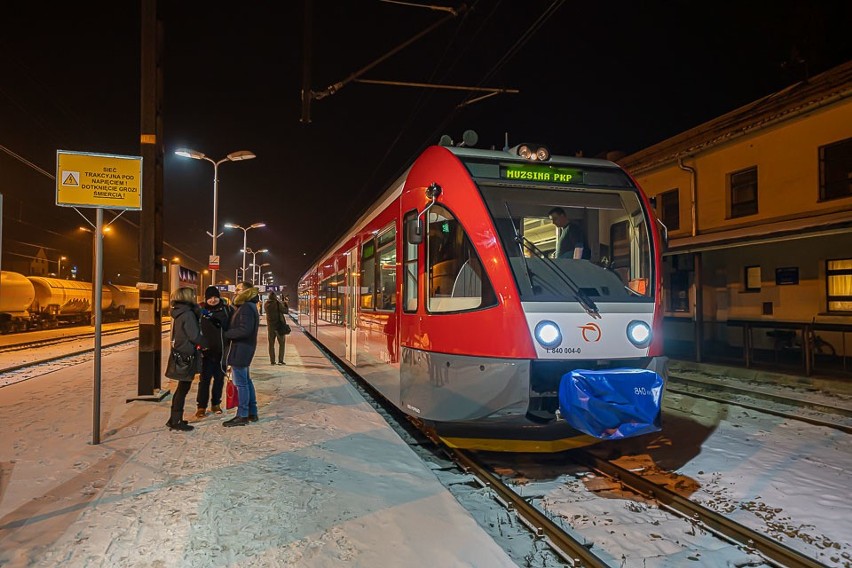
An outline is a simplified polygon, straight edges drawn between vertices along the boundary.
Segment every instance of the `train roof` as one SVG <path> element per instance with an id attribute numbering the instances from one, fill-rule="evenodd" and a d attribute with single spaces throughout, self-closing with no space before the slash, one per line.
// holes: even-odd
<path id="1" fill-rule="evenodd" d="M 445 146 L 446 149 L 461 159 L 476 158 L 528 164 L 531 162 L 521 157 L 511 149 L 495 150 L 488 150 L 466 147 Z M 548 161 L 541 163 L 544 165 L 559 165 L 580 167 L 584 166 L 589 167 L 621 169 L 619 165 L 609 160 L 571 156 L 551 155 Z"/>
<path id="2" fill-rule="evenodd" d="M 308 269 L 302 277 L 314 270 L 321 264 L 330 253 L 336 250 L 354 234 L 361 230 L 372 218 L 376 210 L 382 210 L 401 194 L 403 187 L 411 169 L 410 165 L 363 213 L 348 231 L 347 231 L 329 247 L 323 251 L 319 257 Z M 463 162 L 479 160 L 521 163 L 526 164 L 535 163 L 518 155 L 515 150 L 517 146 L 511 149 L 493 150 L 480 149 L 472 147 L 436 145 L 449 151 Z M 537 162 L 546 165 L 602 168 L 624 171 L 619 165 L 609 160 L 571 156 L 550 155 L 549 159 L 544 162 Z"/>

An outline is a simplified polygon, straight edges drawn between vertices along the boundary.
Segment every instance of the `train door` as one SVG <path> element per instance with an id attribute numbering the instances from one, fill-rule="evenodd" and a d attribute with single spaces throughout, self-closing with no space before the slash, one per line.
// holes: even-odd
<path id="1" fill-rule="evenodd" d="M 345 274 L 346 274 L 344 306 L 345 357 L 353 366 L 356 365 L 357 341 L 357 308 L 359 300 L 358 255 L 357 247 L 354 247 L 345 255 L 347 260 Z"/>

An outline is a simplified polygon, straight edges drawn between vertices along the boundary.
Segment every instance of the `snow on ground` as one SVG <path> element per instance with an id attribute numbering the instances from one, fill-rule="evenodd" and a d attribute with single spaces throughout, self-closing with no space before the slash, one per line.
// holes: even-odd
<path id="1" fill-rule="evenodd" d="M 124 402 L 136 394 L 136 348 L 130 347 L 103 357 L 101 444 L 92 446 L 92 362 L 72 366 L 0 389 L 0 480 L 0 566 L 200 566 L 436 566 L 516 566 L 382 420 L 298 332 L 288 337 L 287 367 L 265 365 L 265 350 L 259 350 L 253 369 L 261 421 L 245 427 L 223 428 L 220 422 L 229 416 L 203 418 L 192 433 L 170 432 L 165 428 L 170 400 Z M 194 411 L 195 387 L 189 394 L 186 416 Z"/>
<path id="2" fill-rule="evenodd" d="M 219 422 L 230 416 L 204 418 L 190 434 L 165 430 L 170 401 L 125 403 L 136 394 L 136 349 L 134 344 L 104 350 L 102 375 L 101 444 L 92 446 L 92 358 L 80 357 L 51 365 L 44 375 L 0 389 L 0 566 L 341 566 L 526 566 L 537 568 L 554 565 L 543 544 L 517 538 L 518 521 L 512 513 L 490 507 L 479 490 L 452 473 L 428 470 L 298 331 L 288 337 L 287 367 L 269 367 L 262 347 L 252 369 L 259 395 L 261 422 L 241 428 L 222 428 Z M 852 567 L 852 506 L 848 497 L 852 456 L 845 433 L 732 406 L 669 394 L 663 432 L 600 447 L 621 451 L 623 466 L 672 469 L 676 483 L 694 498 L 833 567 Z M 686 521 L 672 521 L 637 498 L 600 487 L 601 481 L 581 472 L 570 476 L 558 469 L 535 476 L 527 488 L 592 542 L 615 541 L 611 556 L 619 566 L 745 566 L 754 560 L 735 547 L 720 544 L 712 552 L 695 553 L 707 540 Z M 439 476 L 472 513 L 466 513 L 438 481 Z M 473 520 L 495 529 L 498 547 Z M 195 389 L 189 394 L 186 416 L 193 412 Z M 0 368 L 10 365 L 7 354 L 0 356 Z M 649 525 L 634 531 L 637 520 Z"/>

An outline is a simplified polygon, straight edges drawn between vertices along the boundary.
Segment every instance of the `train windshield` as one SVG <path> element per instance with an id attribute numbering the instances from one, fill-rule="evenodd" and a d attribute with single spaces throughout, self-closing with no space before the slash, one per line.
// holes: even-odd
<path id="1" fill-rule="evenodd" d="M 482 182 L 480 186 L 506 252 L 523 301 L 579 301 L 587 311 L 597 311 L 596 303 L 621 302 L 635 303 L 653 301 L 652 253 L 647 219 L 640 199 L 634 188 L 554 188 L 538 186 L 499 186 Z"/>

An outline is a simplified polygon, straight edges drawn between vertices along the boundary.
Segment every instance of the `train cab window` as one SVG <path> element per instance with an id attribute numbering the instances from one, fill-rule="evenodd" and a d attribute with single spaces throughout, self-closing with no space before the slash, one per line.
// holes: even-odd
<path id="1" fill-rule="evenodd" d="M 395 310 L 396 306 L 396 228 L 392 227 L 378 236 L 378 263 L 379 273 L 378 278 L 377 309 L 384 310 Z"/>
<path id="2" fill-rule="evenodd" d="M 649 218 L 637 190 L 618 187 L 551 188 L 546 186 L 494 185 L 484 183 L 480 186 L 507 256 L 522 301 L 549 302 L 576 302 L 577 290 L 594 301 L 636 303 L 652 302 L 654 298 L 652 263 L 654 253 L 650 236 Z M 570 226 L 576 227 L 573 247 L 570 238 L 562 251 L 561 240 L 573 236 L 564 229 Z M 565 216 L 554 217 L 561 211 Z"/>
<path id="3" fill-rule="evenodd" d="M 362 310 L 372 310 L 375 305 L 374 299 L 375 287 L 376 244 L 375 239 L 371 239 L 362 245 L 360 263 L 360 286 L 359 290 L 360 302 L 360 306 Z"/>
<path id="4" fill-rule="evenodd" d="M 416 312 L 418 305 L 418 254 L 419 248 L 417 244 L 412 244 L 406 238 L 404 241 L 403 272 L 404 276 L 403 285 L 403 296 L 404 300 L 403 307 L 404 311 L 409 312 Z M 417 210 L 407 213 L 404 219 L 403 227 L 409 227 L 409 222 L 417 218 Z"/>
<path id="5" fill-rule="evenodd" d="M 429 213 L 426 244 L 427 256 L 428 308 L 430 312 L 454 312 L 486 308 L 497 304 L 496 296 L 470 240 L 461 225 L 448 210 L 440 206 L 434 206 Z"/>

